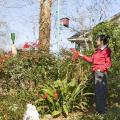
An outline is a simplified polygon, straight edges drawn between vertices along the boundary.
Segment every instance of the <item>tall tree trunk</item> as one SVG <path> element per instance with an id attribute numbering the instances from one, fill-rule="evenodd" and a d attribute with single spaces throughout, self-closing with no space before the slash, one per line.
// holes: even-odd
<path id="1" fill-rule="evenodd" d="M 51 23 L 51 10 L 52 0 L 40 0 L 40 17 L 39 26 L 40 24 L 39 30 L 39 34 L 40 46 L 38 47 L 42 48 L 40 47 L 47 49 L 45 50 L 49 50 L 50 44 L 50 37 Z"/>

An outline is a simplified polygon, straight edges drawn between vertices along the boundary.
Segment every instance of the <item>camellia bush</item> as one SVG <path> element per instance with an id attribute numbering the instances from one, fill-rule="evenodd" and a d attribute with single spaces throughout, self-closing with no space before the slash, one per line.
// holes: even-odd
<path id="1" fill-rule="evenodd" d="M 64 52 L 58 57 L 52 53 L 48 53 L 44 51 L 40 50 L 41 51 L 19 51 L 17 56 L 11 57 L 5 62 L 4 63 L 4 67 L 1 68 L 1 74 L 0 83 L 1 81 L 2 94 L 0 103 L 2 107 L 0 113 L 1 111 L 0 115 L 5 119 L 10 117 L 11 115 L 13 119 L 17 118 L 21 119 L 25 109 L 27 103 L 31 103 L 36 105 L 38 110 L 41 114 L 50 114 L 54 116 L 55 117 L 61 115 L 67 116 L 70 112 L 79 110 L 80 111 L 86 111 L 90 104 L 90 97 L 94 95 L 91 93 L 91 89 L 90 72 L 87 72 L 90 68 L 89 64 L 87 64 L 80 59 L 79 58 L 76 62 L 71 60 L 72 56 L 71 52 L 65 50 L 65 54 Z M 12 108 L 13 110 L 15 105 L 15 109 L 16 108 L 14 112 L 10 112 Z M 5 117 L 2 112 L 4 109 L 4 111 Z M 10 104 L 6 104 L 7 101 Z M 11 101 L 7 100 L 11 99 Z M 2 102 L 2 101 L 6 101 L 6 102 Z M 11 109 L 7 109 L 10 107 Z M 19 113 L 16 111 L 20 111 Z"/>
<path id="2" fill-rule="evenodd" d="M 10 88 L 14 89 L 19 88 L 25 89 L 29 89 L 33 87 L 37 87 L 38 83 L 40 83 L 42 84 L 44 80 L 44 83 L 48 81 L 49 80 L 55 80 L 57 75 L 57 67 L 56 63 L 57 63 L 55 58 L 52 54 L 48 54 L 42 51 L 42 52 L 32 52 L 26 51 L 28 52 L 19 52 L 19 55 L 11 58 L 7 61 L 6 62 L 2 71 L 4 74 L 3 78 L 1 78 L 5 84 L 2 84 L 2 88 L 9 90 Z"/>

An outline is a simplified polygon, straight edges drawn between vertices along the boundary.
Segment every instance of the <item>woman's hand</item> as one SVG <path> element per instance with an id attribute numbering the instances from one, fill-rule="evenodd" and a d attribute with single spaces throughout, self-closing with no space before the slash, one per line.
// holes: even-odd
<path id="1" fill-rule="evenodd" d="M 79 56 L 82 57 L 83 57 L 83 54 L 79 53 Z"/>

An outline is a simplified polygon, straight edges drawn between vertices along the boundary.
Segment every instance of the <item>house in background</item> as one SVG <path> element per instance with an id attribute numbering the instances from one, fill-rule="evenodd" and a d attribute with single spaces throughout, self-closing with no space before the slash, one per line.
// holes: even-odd
<path id="1" fill-rule="evenodd" d="M 106 21 L 116 22 L 120 23 L 120 12 L 116 14 Z"/>
<path id="2" fill-rule="evenodd" d="M 90 30 L 82 30 L 69 38 L 68 37 L 68 41 L 69 41 L 74 44 L 74 47 L 79 50 L 82 51 L 86 49 L 89 50 L 92 46 L 93 48 L 92 34 L 91 33 L 92 29 L 88 29 Z M 117 14 L 116 14 L 109 19 L 105 21 L 116 22 L 120 23 L 120 12 Z"/>
<path id="3" fill-rule="evenodd" d="M 89 50 L 91 46 L 92 48 L 92 41 L 91 30 L 82 30 L 82 31 L 77 33 L 69 38 L 68 37 L 68 41 L 69 41 L 74 44 L 75 48 L 78 50 L 84 51 L 82 50 L 87 49 Z"/>

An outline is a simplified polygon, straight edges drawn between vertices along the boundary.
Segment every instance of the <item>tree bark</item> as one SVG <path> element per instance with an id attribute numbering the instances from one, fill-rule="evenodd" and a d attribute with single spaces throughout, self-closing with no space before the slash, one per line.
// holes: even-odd
<path id="1" fill-rule="evenodd" d="M 49 50 L 50 44 L 50 38 L 51 24 L 51 10 L 52 0 L 40 0 L 40 15 L 39 26 L 40 24 L 39 31 L 39 38 L 40 42 L 39 47 L 44 49 Z"/>

